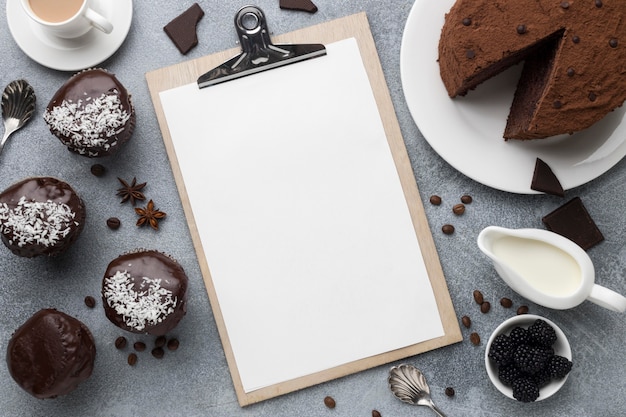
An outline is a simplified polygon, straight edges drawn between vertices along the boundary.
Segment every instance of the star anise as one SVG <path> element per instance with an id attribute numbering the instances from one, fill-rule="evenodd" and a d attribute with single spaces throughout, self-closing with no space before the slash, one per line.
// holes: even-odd
<path id="1" fill-rule="evenodd" d="M 145 224 L 149 224 L 154 230 L 158 230 L 158 221 L 166 217 L 166 213 L 159 210 L 155 208 L 153 200 L 149 200 L 145 208 L 135 208 L 135 212 L 140 216 L 136 224 L 138 226 L 142 226 Z"/>
<path id="2" fill-rule="evenodd" d="M 146 186 L 146 182 L 138 184 L 136 178 L 134 177 L 130 184 L 118 177 L 118 181 L 122 184 L 123 187 L 118 189 L 116 195 L 122 197 L 121 203 L 128 201 L 130 201 L 132 205 L 135 205 L 136 200 L 145 200 L 145 195 L 140 191 Z"/>

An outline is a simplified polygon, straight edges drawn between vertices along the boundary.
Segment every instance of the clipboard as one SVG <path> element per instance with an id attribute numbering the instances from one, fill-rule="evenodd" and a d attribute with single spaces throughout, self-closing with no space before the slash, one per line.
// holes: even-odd
<path id="1" fill-rule="evenodd" d="M 361 56 L 377 106 L 399 180 L 432 289 L 443 330 L 443 336 L 388 351 L 299 377 L 249 391 L 244 390 L 220 303 L 198 230 L 197 220 L 190 200 L 160 97 L 161 92 L 195 82 L 201 75 L 225 62 L 241 51 L 236 48 L 153 71 L 146 74 L 147 81 L 190 231 L 228 364 L 239 403 L 244 406 L 411 356 L 461 341 L 462 336 L 420 197 L 411 166 L 365 13 L 360 13 L 274 37 L 274 42 L 297 43 L 317 42 L 326 44 L 350 38 L 356 39 Z"/>

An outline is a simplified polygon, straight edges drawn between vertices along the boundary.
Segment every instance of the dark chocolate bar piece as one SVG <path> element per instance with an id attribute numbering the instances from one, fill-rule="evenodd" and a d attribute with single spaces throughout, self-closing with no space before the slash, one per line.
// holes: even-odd
<path id="1" fill-rule="evenodd" d="M 564 197 L 565 193 L 560 182 L 548 164 L 539 158 L 536 158 L 536 162 L 530 189 L 561 197 Z"/>
<path id="2" fill-rule="evenodd" d="M 280 0 L 279 5 L 281 9 L 287 9 L 292 10 L 305 11 L 311 13 L 315 13 L 318 9 L 316 5 L 312 1 L 308 0 Z"/>
<path id="3" fill-rule="evenodd" d="M 168 23 L 163 29 L 173 42 L 182 54 L 186 54 L 194 47 L 198 44 L 198 40 L 196 30 L 197 24 L 204 15 L 204 12 L 198 4 L 199 3 L 194 3 L 191 7 Z"/>
<path id="4" fill-rule="evenodd" d="M 586 251 L 590 248 L 604 240 L 604 237 L 591 217 L 579 197 L 575 197 L 563 205 L 553 211 L 542 218 L 542 221 L 549 230 L 559 234 L 568 238 L 576 243 Z"/>

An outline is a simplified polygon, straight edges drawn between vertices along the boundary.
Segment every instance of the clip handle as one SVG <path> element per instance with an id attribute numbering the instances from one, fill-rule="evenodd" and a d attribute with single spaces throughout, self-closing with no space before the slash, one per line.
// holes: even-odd
<path id="1" fill-rule="evenodd" d="M 244 6 L 236 13 L 234 21 L 236 31 L 240 41 L 242 52 L 224 63 L 199 77 L 197 81 L 199 89 L 266 70 L 325 55 L 326 50 L 323 44 L 288 44 L 274 45 L 271 41 L 264 13 L 257 6 Z"/>

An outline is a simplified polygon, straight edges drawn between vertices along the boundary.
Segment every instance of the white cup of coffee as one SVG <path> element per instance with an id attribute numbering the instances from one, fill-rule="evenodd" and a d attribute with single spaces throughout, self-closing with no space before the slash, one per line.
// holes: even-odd
<path id="1" fill-rule="evenodd" d="M 95 28 L 107 34 L 112 32 L 113 26 L 109 20 L 91 8 L 92 0 L 21 0 L 22 7 L 28 16 L 35 22 L 46 32 L 62 38 L 74 38 L 79 37 L 85 34 L 93 28 Z"/>

